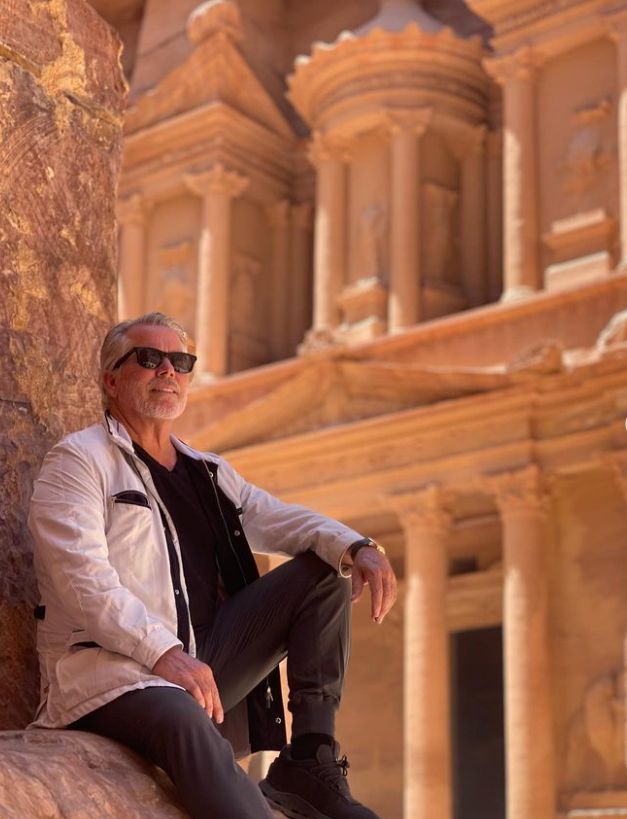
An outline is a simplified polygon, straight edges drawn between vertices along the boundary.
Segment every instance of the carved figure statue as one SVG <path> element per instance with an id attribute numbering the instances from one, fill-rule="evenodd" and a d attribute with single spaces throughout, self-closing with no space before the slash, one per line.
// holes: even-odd
<path id="1" fill-rule="evenodd" d="M 381 202 L 375 202 L 366 206 L 361 212 L 360 217 L 358 246 L 359 274 L 359 279 L 381 279 L 385 264 L 385 242 L 387 231 L 387 209 L 385 204 Z"/>
<path id="2" fill-rule="evenodd" d="M 611 161 L 611 152 L 605 144 L 605 132 L 611 107 L 610 101 L 605 98 L 590 105 L 584 106 L 576 111 L 573 117 L 576 129 L 569 142 L 565 160 L 560 169 L 564 176 L 564 190 L 568 193 L 581 193 L 593 186 L 598 179 L 600 173 Z"/>
<path id="3" fill-rule="evenodd" d="M 569 788 L 573 790 L 593 790 L 624 787 L 627 782 L 627 771 L 624 764 L 625 676 L 623 671 L 613 671 L 594 680 L 584 694 L 582 705 L 573 718 L 568 735 L 565 759 Z"/>
<path id="4" fill-rule="evenodd" d="M 455 210 L 459 197 L 458 193 L 442 185 L 434 183 L 425 183 L 423 187 L 423 194 L 425 201 L 422 236 L 424 244 L 424 251 L 422 258 L 426 278 L 434 280 L 444 280 L 450 265 L 456 241 L 454 226 L 454 218 Z"/>

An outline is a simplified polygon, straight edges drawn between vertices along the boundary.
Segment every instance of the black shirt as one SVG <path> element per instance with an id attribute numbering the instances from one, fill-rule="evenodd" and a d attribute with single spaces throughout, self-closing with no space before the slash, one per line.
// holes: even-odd
<path id="1" fill-rule="evenodd" d="M 149 468 L 157 491 L 172 519 L 179 542 L 189 603 L 191 621 L 195 633 L 210 629 L 214 620 L 217 601 L 218 573 L 216 558 L 215 537 L 209 500 L 212 490 L 209 477 L 198 469 L 198 462 L 178 451 L 176 464 L 170 471 L 135 443 L 134 448 L 136 453 Z"/>

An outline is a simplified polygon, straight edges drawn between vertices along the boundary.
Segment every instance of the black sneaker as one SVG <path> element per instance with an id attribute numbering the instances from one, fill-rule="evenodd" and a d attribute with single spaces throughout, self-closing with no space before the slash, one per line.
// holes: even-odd
<path id="1" fill-rule="evenodd" d="M 267 777 L 260 782 L 259 787 L 270 804 L 291 819 L 379 819 L 375 813 L 352 798 L 347 781 L 347 770 L 349 766 L 346 756 L 338 760 L 339 746 L 336 742 L 333 748 L 327 745 L 319 746 L 315 759 L 297 760 L 292 758 L 290 745 L 286 746 L 275 761 L 271 764 Z"/>

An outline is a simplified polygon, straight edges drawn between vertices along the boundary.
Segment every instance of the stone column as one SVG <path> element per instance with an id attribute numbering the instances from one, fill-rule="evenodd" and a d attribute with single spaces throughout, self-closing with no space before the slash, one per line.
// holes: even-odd
<path id="1" fill-rule="evenodd" d="M 537 135 L 535 109 L 534 65 L 533 56 L 526 47 L 510 57 L 485 61 L 485 67 L 503 88 L 504 118 L 504 169 L 503 182 L 504 226 L 504 289 L 502 300 L 508 301 L 526 297 L 540 288 L 537 170 Z"/>
<path id="2" fill-rule="evenodd" d="M 218 163 L 208 170 L 185 175 L 185 182 L 191 190 L 202 197 L 201 231 L 198 246 L 197 285 L 197 301 L 195 330 L 196 352 L 198 359 L 198 372 L 224 376 L 228 370 L 229 298 L 231 263 L 231 200 L 242 193 L 249 181 Z"/>
<path id="3" fill-rule="evenodd" d="M 346 264 L 346 163 L 349 158 L 347 143 L 316 131 L 310 147 L 310 158 L 317 168 L 315 225 L 314 232 L 314 280 L 313 335 L 321 337 L 329 336 L 340 320 L 337 301 L 343 282 Z"/>
<path id="4" fill-rule="evenodd" d="M 619 90 L 618 109 L 618 141 L 620 227 L 620 266 L 623 268 L 627 267 L 627 15 L 624 10 L 608 19 L 610 36 L 616 45 L 617 63 L 617 85 Z"/>
<path id="5" fill-rule="evenodd" d="M 267 208 L 267 213 L 272 233 L 272 278 L 271 335 L 270 339 L 272 354 L 275 359 L 287 357 L 289 348 L 288 319 L 290 277 L 289 273 L 290 261 L 290 203 L 286 200 L 282 200 Z"/>
<path id="6" fill-rule="evenodd" d="M 504 590 L 503 618 L 505 679 L 507 802 L 507 819 L 554 819 L 556 810 L 554 742 L 551 699 L 551 678 L 549 662 L 548 597 L 545 526 L 548 509 L 537 467 L 529 467 L 516 472 L 501 474 L 488 479 L 487 487 L 494 495 L 501 513 L 503 532 Z"/>
<path id="7" fill-rule="evenodd" d="M 308 203 L 301 203 L 292 206 L 291 217 L 290 266 L 290 281 L 288 313 L 289 336 L 291 347 L 294 351 L 303 339 L 306 330 L 309 326 L 311 304 L 312 300 L 311 287 L 311 246 L 312 206 Z"/>
<path id="8" fill-rule="evenodd" d="M 120 230 L 120 259 L 118 279 L 118 315 L 120 320 L 137 317 L 143 313 L 145 308 L 146 240 L 147 207 L 138 193 L 119 201 L 117 205 L 117 218 Z"/>
<path id="9" fill-rule="evenodd" d="M 487 163 L 487 200 L 486 210 L 488 223 L 487 238 L 488 243 L 487 258 L 489 288 L 488 295 L 490 301 L 498 301 L 503 291 L 503 251 L 502 230 L 503 214 L 502 199 L 503 177 L 503 137 L 501 129 L 487 133 L 486 143 Z"/>
<path id="10" fill-rule="evenodd" d="M 449 640 L 446 615 L 446 593 L 448 570 L 448 547 L 451 519 L 442 502 L 442 490 L 433 486 L 417 491 L 394 496 L 388 500 L 398 515 L 405 535 L 404 732 L 404 819 L 423 817 L 450 819 L 452 810 L 451 779 Z"/>
<path id="11" fill-rule="evenodd" d="M 420 267 L 420 170 L 419 139 L 426 130 L 431 114 L 430 110 L 411 112 L 396 112 L 387 114 L 391 133 L 391 188 L 390 253 L 390 274 L 388 308 L 388 332 L 394 333 L 416 324 L 420 319 L 421 282 Z"/>
<path id="12" fill-rule="evenodd" d="M 485 303 L 488 299 L 488 271 L 486 261 L 487 234 L 486 229 L 486 195 L 485 128 L 481 127 L 476 130 L 469 141 L 462 161 L 461 200 L 461 228 L 463 265 L 469 306 L 474 307 Z"/>

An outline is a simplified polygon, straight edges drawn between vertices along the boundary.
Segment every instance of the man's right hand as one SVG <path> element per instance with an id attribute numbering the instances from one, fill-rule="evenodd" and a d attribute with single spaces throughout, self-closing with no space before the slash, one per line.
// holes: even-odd
<path id="1" fill-rule="evenodd" d="M 152 669 L 152 673 L 178 685 L 188 691 L 214 721 L 219 724 L 224 721 L 224 713 L 216 683 L 211 668 L 204 663 L 190 656 L 177 646 L 172 648 L 162 655 Z"/>

